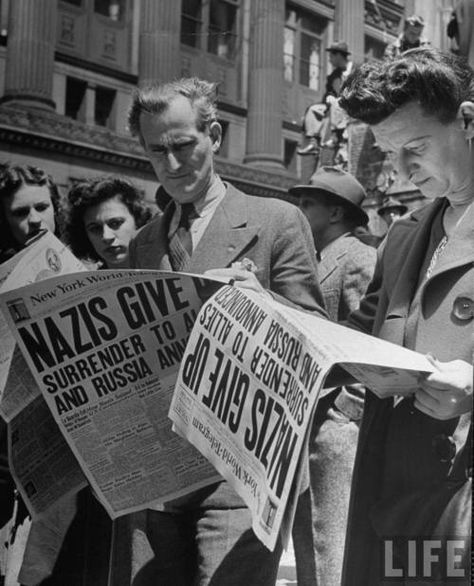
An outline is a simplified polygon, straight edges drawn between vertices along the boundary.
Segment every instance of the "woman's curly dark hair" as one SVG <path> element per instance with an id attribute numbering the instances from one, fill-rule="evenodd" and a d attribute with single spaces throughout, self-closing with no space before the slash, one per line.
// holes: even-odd
<path id="1" fill-rule="evenodd" d="M 46 186 L 49 190 L 54 211 L 55 223 L 55 235 L 61 237 L 64 224 L 64 211 L 61 196 L 57 187 L 50 175 L 40 168 L 32 165 L 22 165 L 6 163 L 0 164 L 0 202 L 15 194 L 22 186 Z M 0 206 L 0 250 L 5 251 L 9 249 L 17 250 L 21 247 L 13 236 L 8 222 L 5 216 L 3 202 Z"/>
<path id="2" fill-rule="evenodd" d="M 78 258 L 90 260 L 96 262 L 101 260 L 98 256 L 88 237 L 84 224 L 84 215 L 86 210 L 116 196 L 120 196 L 120 199 L 134 217 L 137 229 L 141 227 L 148 222 L 152 215 L 152 211 L 145 201 L 142 194 L 128 179 L 117 176 L 103 176 L 78 182 L 72 187 L 67 196 L 68 204 L 68 212 L 65 230 L 65 239 L 72 251 Z"/>

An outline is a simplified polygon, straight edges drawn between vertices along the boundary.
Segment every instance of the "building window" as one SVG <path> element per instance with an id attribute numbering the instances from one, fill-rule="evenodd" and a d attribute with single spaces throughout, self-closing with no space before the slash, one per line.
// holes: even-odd
<path id="1" fill-rule="evenodd" d="M 284 79 L 290 83 L 298 83 L 316 91 L 321 90 L 322 64 L 322 38 L 327 28 L 327 20 L 302 9 L 288 5 L 286 11 L 284 34 Z"/>
<path id="2" fill-rule="evenodd" d="M 233 59 L 236 44 L 237 10 L 238 6 L 235 2 L 231 2 L 224 0 L 211 0 L 210 5 L 210 13 L 209 28 L 207 50 L 211 53 L 227 59 Z"/>
<path id="3" fill-rule="evenodd" d="M 296 175 L 297 173 L 297 151 L 298 143 L 292 140 L 284 139 L 284 165 L 287 170 Z"/>
<path id="4" fill-rule="evenodd" d="M 383 59 L 385 50 L 387 43 L 383 42 L 365 34 L 364 41 L 364 55 L 365 61 L 379 60 Z"/>
<path id="5" fill-rule="evenodd" d="M 123 0 L 94 0 L 94 12 L 101 15 L 109 18 L 114 21 L 120 21 L 123 15 Z"/>
<path id="6" fill-rule="evenodd" d="M 86 115 L 86 97 L 87 83 L 72 77 L 67 77 L 66 82 L 65 113 L 66 116 L 80 121 L 85 121 Z"/>
<path id="7" fill-rule="evenodd" d="M 189 46 L 200 48 L 200 39 L 202 27 L 202 11 L 201 0 L 183 0 L 182 6 L 181 27 L 181 42 Z"/>
<path id="8" fill-rule="evenodd" d="M 95 107 L 94 114 L 95 124 L 101 126 L 112 128 L 113 127 L 112 120 L 113 107 L 115 102 L 116 91 L 108 88 L 97 86 L 95 90 Z"/>
<path id="9" fill-rule="evenodd" d="M 237 43 L 238 17 L 239 0 L 182 0 L 181 31 L 181 43 L 213 54 L 226 59 L 233 59 Z"/>

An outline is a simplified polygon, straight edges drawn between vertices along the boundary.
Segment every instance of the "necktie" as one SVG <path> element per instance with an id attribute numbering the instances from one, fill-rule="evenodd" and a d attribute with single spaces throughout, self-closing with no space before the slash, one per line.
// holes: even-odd
<path id="1" fill-rule="evenodd" d="M 174 271 L 185 271 L 189 263 L 192 253 L 192 239 L 190 229 L 191 223 L 197 216 L 195 208 L 192 203 L 186 203 L 181 206 L 181 215 L 177 229 L 171 238 L 169 244 L 169 255 L 171 265 Z"/>

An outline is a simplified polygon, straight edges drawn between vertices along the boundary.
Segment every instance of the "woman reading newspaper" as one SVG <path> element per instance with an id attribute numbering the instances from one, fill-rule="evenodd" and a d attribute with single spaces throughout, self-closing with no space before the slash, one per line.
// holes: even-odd
<path id="1" fill-rule="evenodd" d="M 5 163 L 0 166 L 0 262 L 4 262 L 20 251 L 40 233 L 44 230 L 49 230 L 58 236 L 62 233 L 63 213 L 59 191 L 52 178 L 41 169 L 34 166 Z M 30 533 L 31 521 L 25 506 L 15 487 L 8 465 L 7 448 L 7 427 L 4 421 L 0 420 L 0 582 L 10 586 L 17 584 L 17 577 L 24 558 L 26 543 Z"/>
<path id="2" fill-rule="evenodd" d="M 469 581 L 470 483 L 467 462 L 470 457 L 469 436 L 472 406 L 472 334 L 474 311 L 474 147 L 474 73 L 467 64 L 452 55 L 429 49 L 414 49 L 389 62 L 366 63 L 349 76 L 341 95 L 341 104 L 350 116 L 369 124 L 381 149 L 395 156 L 400 174 L 411 181 L 427 199 L 428 204 L 395 222 L 380 247 L 374 278 L 358 311 L 349 319 L 354 327 L 428 355 L 436 370 L 431 375 L 422 375 L 411 396 L 380 399 L 368 392 L 360 434 L 352 491 L 343 580 L 344 586 L 367 586 L 409 582 L 417 578 L 448 584 L 449 576 Z"/>

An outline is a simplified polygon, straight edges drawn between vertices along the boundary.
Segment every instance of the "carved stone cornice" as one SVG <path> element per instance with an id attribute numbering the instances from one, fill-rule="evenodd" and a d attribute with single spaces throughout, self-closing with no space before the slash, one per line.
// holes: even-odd
<path id="1" fill-rule="evenodd" d="M 0 106 L 0 150 L 1 143 L 49 153 L 63 157 L 93 161 L 100 164 L 114 166 L 119 174 L 121 169 L 136 170 L 154 177 L 154 172 L 138 141 L 134 138 L 119 135 L 105 128 L 85 124 L 50 111 L 5 104 Z M 297 177 L 285 172 L 269 171 L 228 161 L 217 156 L 216 168 L 221 177 L 247 193 L 268 197 L 287 198 L 287 190 L 297 182 Z"/>
<path id="2" fill-rule="evenodd" d="M 377 29 L 396 35 L 398 34 L 400 23 L 403 17 L 404 11 L 404 7 L 390 0 L 377 0 L 374 2 L 367 0 L 365 2 L 365 11 L 364 18 L 365 24 L 371 25 Z"/>

